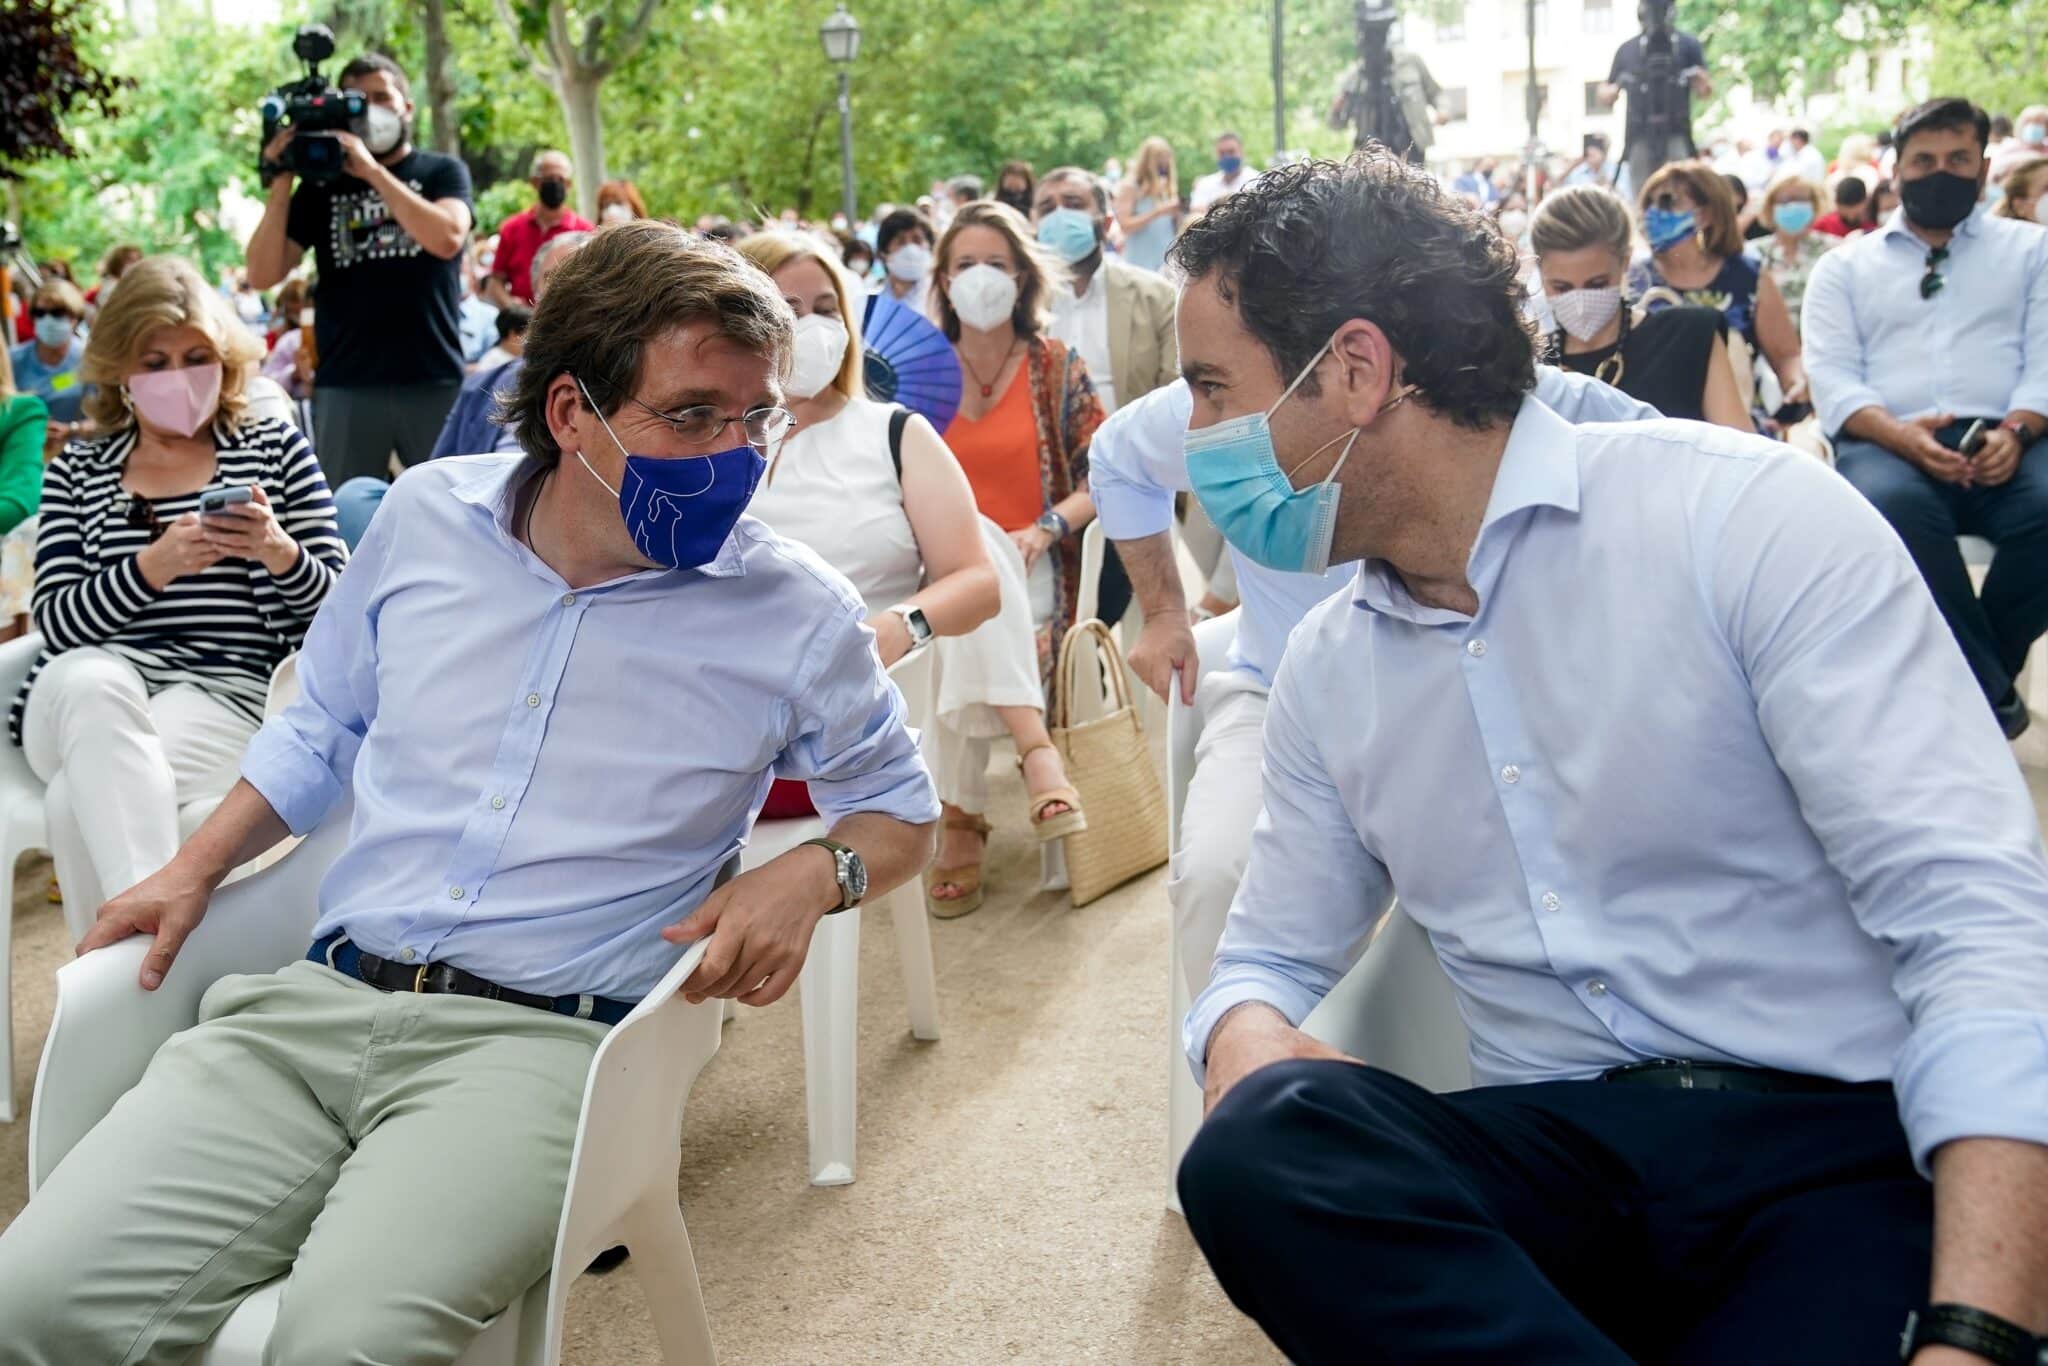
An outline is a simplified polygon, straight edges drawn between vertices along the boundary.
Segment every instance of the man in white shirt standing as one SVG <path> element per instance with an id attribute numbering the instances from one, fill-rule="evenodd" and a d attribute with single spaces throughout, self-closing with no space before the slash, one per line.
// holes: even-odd
<path id="1" fill-rule="evenodd" d="M 1197 494 L 1234 545 L 1272 566 L 1362 560 L 1351 589 L 1313 609 L 1291 636 L 1265 719 L 1263 808 L 1214 971 L 1183 1036 L 1212 1106 L 1179 1174 L 1189 1225 L 1229 1294 L 1296 1363 L 1668 1363 L 2033 1362 L 2048 1322 L 2048 860 L 2026 787 L 1905 547 L 1854 489 L 1827 469 L 1758 439 L 1687 421 L 1572 427 L 1538 403 L 1513 251 L 1426 178 L 1385 155 L 1283 168 L 1189 229 L 1180 242 L 1179 351 L 1195 400 L 1186 457 Z M 1341 1055 L 1297 1029 L 1367 941 L 1395 894 L 1432 943 L 1469 1030 L 1476 1088 L 1440 1095 Z"/>
<path id="2" fill-rule="evenodd" d="M 1242 139 L 1235 131 L 1224 131 L 1217 139 L 1215 144 L 1217 171 L 1197 178 L 1190 192 L 1191 215 L 1199 216 L 1220 200 L 1245 188 L 1259 179 L 1259 173 L 1245 168 Z"/>
<path id="3" fill-rule="evenodd" d="M 1789 135 L 1790 152 L 1788 169 L 1790 173 L 1812 184 L 1825 185 L 1827 177 L 1827 161 L 1821 150 L 1812 144 L 1809 132 L 1804 128 L 1794 128 Z"/>

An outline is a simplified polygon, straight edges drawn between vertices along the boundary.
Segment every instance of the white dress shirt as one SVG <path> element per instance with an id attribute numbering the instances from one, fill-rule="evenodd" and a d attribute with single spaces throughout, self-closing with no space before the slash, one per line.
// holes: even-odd
<path id="1" fill-rule="evenodd" d="M 1106 270 L 1100 267 L 1093 272 L 1087 290 L 1077 295 L 1069 286 L 1054 289 L 1052 300 L 1052 319 L 1049 330 L 1053 337 L 1080 353 L 1088 369 L 1090 380 L 1106 416 L 1117 410 L 1116 377 L 1113 373 L 1110 349 Z"/>
<path id="2" fill-rule="evenodd" d="M 744 516 L 716 558 L 698 570 L 649 570 L 573 591 L 517 537 L 511 521 L 529 463 L 519 456 L 448 457 L 411 468 L 394 485 L 308 634 L 298 662 L 302 698 L 256 734 L 242 771 L 296 834 L 312 830 L 350 787 L 355 797 L 351 841 L 324 880 L 316 938 L 341 930 L 368 952 L 405 963 L 445 961 L 519 991 L 637 999 L 653 987 L 684 950 L 658 934 L 704 899 L 722 865 L 739 850 L 774 776 L 804 781 L 828 823 L 862 810 L 922 824 L 939 815 L 933 788 L 851 586 L 810 552 Z M 551 477 L 589 478 L 574 464 Z"/>
<path id="3" fill-rule="evenodd" d="M 1366 562 L 1351 593 L 1322 604 L 1298 629 L 1272 693 L 1265 735 L 1264 806 L 1211 980 L 1189 1015 L 1184 1042 L 1198 1067 L 1216 1022 L 1238 1002 L 1266 1001 L 1298 1023 L 1347 969 L 1395 894 L 1432 941 L 1455 987 L 1480 1085 L 1591 1077 L 1615 1065 L 1663 1057 L 1734 1062 L 1857 1081 L 1893 1078 L 1915 1159 L 1958 1136 L 2048 1140 L 2048 864 L 2026 785 L 1915 565 L 1873 507 L 1827 467 L 1760 439 L 1701 424 L 1670 422 L 1574 427 L 1529 402 L 1515 424 L 1468 567 L 1477 615 L 1418 605 L 1388 565 Z"/>
<path id="4" fill-rule="evenodd" d="M 1177 380 L 1134 401 L 1098 429 L 1090 447 L 1090 490 L 1108 539 L 1135 541 L 1172 527 L 1174 494 L 1190 490 L 1184 442 L 1192 412 L 1192 394 L 1185 380 Z M 1237 574 L 1240 602 L 1238 627 L 1228 660 L 1232 669 L 1248 672 L 1262 688 L 1270 685 L 1291 631 L 1312 607 L 1348 586 L 1356 574 L 1357 564 L 1338 564 L 1319 577 L 1266 569 L 1228 547 Z M 1597 379 L 1539 364 L 1535 396 L 1573 422 L 1618 422 L 1657 417 L 1657 411 Z"/>

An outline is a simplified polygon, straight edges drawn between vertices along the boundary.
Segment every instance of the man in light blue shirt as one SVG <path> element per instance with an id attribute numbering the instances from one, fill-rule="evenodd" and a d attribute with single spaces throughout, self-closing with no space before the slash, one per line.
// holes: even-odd
<path id="1" fill-rule="evenodd" d="M 1894 132 L 1901 206 L 1883 226 L 1828 253 L 1814 267 L 1804 303 L 1805 356 L 1814 399 L 1825 429 L 1836 435 L 1836 468 L 1874 504 L 1904 540 L 2008 737 L 2020 735 L 2030 718 L 2014 684 L 2031 646 L 2048 624 L 2048 457 L 2031 451 L 2048 425 L 2048 233 L 2033 223 L 1993 216 L 1978 205 L 1987 169 L 1988 116 L 1966 100 L 1940 98 L 1908 112 Z M 1985 537 L 1998 547 L 1979 596 L 1957 545 L 1958 534 Z M 1975 428 L 1983 444 L 1966 449 Z"/>
<path id="2" fill-rule="evenodd" d="M 1244 883 L 1185 1039 L 1212 1108 L 1179 1174 L 1189 1224 L 1227 1290 L 1295 1362 L 1851 1362 L 1887 1359 L 1911 1310 L 1938 1334 L 1995 1317 L 2023 1342 L 2048 1326 L 2048 867 L 2028 793 L 1908 555 L 1868 504 L 1822 466 L 1752 437 L 1678 421 L 1572 427 L 1536 402 L 1511 253 L 1431 184 L 1385 157 L 1288 167 L 1181 237 L 1180 354 L 1195 396 L 1188 460 L 1197 492 L 1225 535 L 1272 563 L 1362 559 L 1352 590 L 1311 610 L 1288 644 L 1265 723 L 1265 798 Z M 1295 1027 L 1344 972 L 1396 895 L 1433 942 L 1470 1030 L 1477 1089 L 1441 1096 L 1339 1056 Z M 1932 1347 L 1917 1366 L 1968 1359 Z"/>
<path id="3" fill-rule="evenodd" d="M 1259 804 L 1260 741 L 1269 690 L 1289 634 L 1313 606 L 1350 585 L 1358 565 L 1342 564 L 1316 575 L 1271 570 L 1227 546 L 1241 599 L 1228 665 L 1197 686 L 1198 660 L 1170 532 L 1175 494 L 1190 490 L 1185 441 L 1194 402 L 1186 380 L 1178 380 L 1119 410 L 1098 430 L 1090 448 L 1090 487 L 1105 529 L 1128 566 L 1146 623 L 1129 659 L 1135 671 L 1164 699 L 1177 680 L 1183 699 L 1202 708 L 1201 732 L 1168 885 L 1183 973 L 1191 997 L 1206 980 L 1229 907 L 1241 879 Z M 1615 422 L 1656 418 L 1656 410 L 1590 377 L 1539 364 L 1535 394 L 1547 406 L 1574 422 Z"/>
<path id="4" fill-rule="evenodd" d="M 326 819 L 350 819 L 351 840 L 327 876 L 308 961 L 215 988 L 197 1025 L 161 1049 L 140 1084 L 68 1157 L 0 1240 L 0 1356 L 11 1364 L 181 1360 L 252 1286 L 292 1272 L 268 1353 L 283 1362 L 452 1362 L 476 1329 L 547 1270 L 589 1062 L 606 1028 L 658 983 L 692 940 L 709 938 L 684 994 L 771 1004 L 795 981 L 818 919 L 911 877 L 927 859 L 938 803 L 851 586 L 815 557 L 741 514 L 768 446 L 788 428 L 779 388 L 794 322 L 773 284 L 727 249 L 645 220 L 610 229 L 567 263 L 534 317 L 518 403 L 524 453 L 436 460 L 401 477 L 310 631 L 298 666 L 304 696 L 256 736 L 237 787 L 167 868 L 108 904 L 80 949 L 153 933 L 141 985 L 156 987 L 228 869 Z M 713 889 L 777 776 L 805 780 L 832 833 Z"/>

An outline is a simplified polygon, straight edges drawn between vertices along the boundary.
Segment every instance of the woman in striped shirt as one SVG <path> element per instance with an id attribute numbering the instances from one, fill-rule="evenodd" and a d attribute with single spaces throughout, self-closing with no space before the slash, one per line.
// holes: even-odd
<path id="1" fill-rule="evenodd" d="M 246 416 L 245 382 L 261 349 L 194 268 L 181 259 L 157 256 L 133 266 L 97 316 L 81 371 L 98 388 L 86 408 L 103 435 L 69 444 L 45 474 L 31 615 L 46 645 L 13 707 L 9 726 L 35 772 L 47 782 L 51 850 L 68 903 L 88 914 L 168 861 L 182 839 L 234 784 L 246 744 L 262 718 L 271 673 L 298 643 L 346 559 L 325 480 L 306 440 L 289 424 Z M 251 491 L 248 502 L 202 517 L 199 497 L 214 488 Z"/>

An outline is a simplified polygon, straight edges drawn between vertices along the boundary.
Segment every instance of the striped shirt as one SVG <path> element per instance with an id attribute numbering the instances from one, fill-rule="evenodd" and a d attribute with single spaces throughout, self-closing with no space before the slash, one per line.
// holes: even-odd
<path id="1" fill-rule="evenodd" d="M 231 558 L 154 590 L 140 571 L 135 557 L 150 543 L 147 529 L 128 526 L 129 493 L 121 486 L 127 458 L 137 441 L 135 428 L 69 445 L 46 471 L 38 532 L 32 616 L 47 645 L 14 701 L 9 718 L 10 734 L 19 745 L 26 699 L 53 654 L 88 646 L 106 649 L 134 665 L 152 695 L 179 683 L 190 683 L 260 725 L 272 672 L 297 645 L 347 559 L 327 484 L 308 442 L 291 424 L 245 416 L 237 422 L 215 424 L 216 472 L 208 486 L 261 485 L 280 524 L 304 549 L 292 569 L 274 578 L 260 562 Z M 150 500 L 160 526 L 197 509 L 199 492 Z"/>

